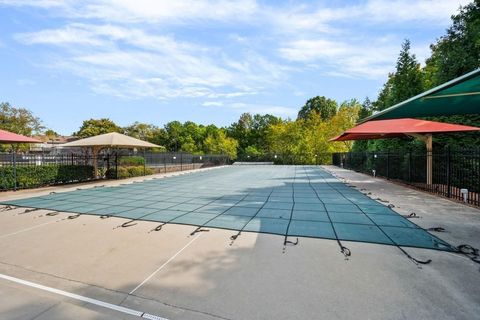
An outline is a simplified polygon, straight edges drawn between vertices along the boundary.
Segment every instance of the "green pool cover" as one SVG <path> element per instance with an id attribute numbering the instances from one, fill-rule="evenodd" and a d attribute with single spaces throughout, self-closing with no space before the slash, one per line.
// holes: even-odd
<path id="1" fill-rule="evenodd" d="M 454 247 L 411 222 L 388 207 L 371 199 L 360 192 L 346 185 L 319 167 L 311 166 L 278 166 L 259 165 L 255 166 L 234 166 L 123 185 L 112 187 L 91 188 L 19 200 L 5 201 L 1 204 L 23 207 L 46 209 L 83 214 L 109 216 L 165 223 L 182 224 L 203 227 L 275 234 L 286 236 L 307 237 L 363 242 L 451 251 L 456 251 Z"/>

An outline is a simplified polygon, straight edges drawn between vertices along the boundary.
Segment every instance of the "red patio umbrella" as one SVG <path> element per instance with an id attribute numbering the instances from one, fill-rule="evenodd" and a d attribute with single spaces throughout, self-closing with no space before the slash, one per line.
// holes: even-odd
<path id="1" fill-rule="evenodd" d="M 457 132 L 476 131 L 480 131 L 480 128 L 476 127 L 431 121 L 408 118 L 397 119 L 370 121 L 363 123 L 348 130 L 336 137 L 329 140 L 332 141 L 366 140 L 375 139 L 395 138 L 405 136 L 409 136 L 418 137 L 419 135 L 425 137 L 433 134 Z"/>
<path id="2" fill-rule="evenodd" d="M 479 127 L 468 126 L 409 118 L 403 119 L 396 119 L 368 121 L 346 131 L 340 135 L 329 140 L 332 141 L 366 140 L 375 139 L 395 138 L 399 137 L 410 136 L 417 138 L 425 142 L 427 151 L 427 184 L 432 184 L 432 134 L 459 132 L 476 131 L 480 131 Z"/>

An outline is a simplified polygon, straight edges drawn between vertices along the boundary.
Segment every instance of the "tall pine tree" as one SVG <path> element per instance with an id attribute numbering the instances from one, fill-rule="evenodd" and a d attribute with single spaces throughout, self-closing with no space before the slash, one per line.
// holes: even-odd
<path id="1" fill-rule="evenodd" d="M 389 74 L 387 82 L 384 85 L 376 101 L 372 103 L 373 107 L 376 111 L 381 111 L 394 105 L 410 98 L 424 91 L 424 85 L 422 69 L 416 58 L 415 54 L 411 54 L 411 44 L 409 40 L 404 40 L 401 51 L 397 60 L 395 72 Z M 418 146 L 411 143 L 412 139 L 406 138 L 404 139 L 385 139 L 369 141 L 367 145 L 369 150 L 390 150 L 409 149 L 413 146 Z M 354 147 L 356 149 L 365 145 L 363 142 Z"/>

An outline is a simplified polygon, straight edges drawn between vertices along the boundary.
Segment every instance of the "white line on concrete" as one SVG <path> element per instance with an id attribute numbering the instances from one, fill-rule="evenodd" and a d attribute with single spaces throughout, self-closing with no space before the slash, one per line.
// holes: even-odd
<path id="1" fill-rule="evenodd" d="M 10 236 L 11 236 L 28 231 L 44 226 L 55 222 L 62 221 L 60 220 L 53 220 L 55 221 L 51 221 L 47 222 L 37 225 L 24 229 L 22 229 L 18 231 L 11 233 L 3 235 L 0 236 L 0 239 L 3 238 Z"/>
<path id="2" fill-rule="evenodd" d="M 202 235 L 200 234 L 194 238 L 189 242 L 182 248 L 169 259 L 151 274 L 136 287 L 128 294 L 132 294 L 143 285 L 148 281 L 157 273 L 161 270 L 168 264 L 173 260 L 184 250 L 189 246 L 197 239 Z"/>
<path id="3" fill-rule="evenodd" d="M 49 292 L 67 297 L 99 306 L 120 312 L 122 313 L 140 317 L 147 319 L 168 320 L 165 318 L 143 312 L 132 309 L 109 303 L 91 298 L 79 295 L 61 290 L 42 285 L 25 280 L 17 278 L 2 274 L 0 274 L 0 279 L 8 280 L 13 282 L 31 287 Z"/>

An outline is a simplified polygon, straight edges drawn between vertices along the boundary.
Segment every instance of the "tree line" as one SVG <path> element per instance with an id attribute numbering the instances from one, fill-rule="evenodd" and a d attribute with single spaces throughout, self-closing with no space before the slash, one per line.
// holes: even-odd
<path id="1" fill-rule="evenodd" d="M 471 3 L 459 9 L 458 13 L 452 16 L 452 25 L 446 30 L 446 34 L 439 38 L 430 46 L 431 54 L 426 60 L 422 68 L 415 55 L 411 51 L 411 44 L 409 40 L 404 41 L 396 64 L 395 71 L 389 74 L 387 80 L 380 91 L 375 101 L 370 101 L 367 97 L 362 104 L 360 119 L 367 117 L 374 112 L 383 110 L 423 92 L 467 73 L 480 67 L 480 0 L 476 0 Z M 403 138 L 405 139 L 386 139 L 354 142 L 353 150 L 357 151 L 392 150 L 408 149 L 412 150 L 424 148 L 424 143 L 414 139 Z M 480 147 L 480 140 L 477 133 L 464 133 L 460 134 L 437 135 L 433 138 L 436 149 L 447 146 L 460 148 L 465 147 Z M 480 113 L 458 116 L 427 117 L 423 119 L 428 120 L 476 126 L 480 126 Z"/>
<path id="2" fill-rule="evenodd" d="M 316 97 L 308 100 L 300 110 L 296 120 L 284 119 L 268 114 L 263 115 L 246 113 L 242 114 L 237 121 L 226 127 L 218 127 L 212 124 L 208 125 L 199 124 L 189 121 L 182 123 L 178 121 L 170 121 L 162 127 L 151 124 L 136 122 L 123 128 L 108 118 L 84 120 L 78 131 L 71 134 L 79 138 L 84 138 L 111 132 L 118 132 L 159 145 L 166 151 L 179 151 L 197 154 L 224 154 L 229 156 L 232 160 L 253 158 L 262 160 L 275 154 L 279 156 L 300 159 L 306 163 L 320 162 L 320 157 L 328 153 L 348 150 L 349 145 L 344 143 L 331 143 L 327 140 L 353 126 L 357 120 L 361 106 L 357 100 L 346 101 L 338 105 L 335 101 L 322 97 Z M 29 111 L 23 108 L 17 108 L 7 103 L 0 103 L 0 128 L 27 135 L 42 134 L 52 139 L 59 134 L 43 127 L 42 122 Z"/>
<path id="3" fill-rule="evenodd" d="M 81 127 L 73 135 L 82 138 L 110 132 L 118 132 L 157 144 L 167 151 L 182 151 L 197 154 L 226 154 L 232 159 L 267 159 L 274 155 L 296 159 L 296 163 L 324 163 L 331 159 L 327 154 L 334 152 L 377 150 L 419 149 L 424 147 L 422 143 L 412 139 L 392 139 L 350 142 L 330 142 L 329 139 L 352 127 L 360 120 L 370 115 L 374 112 L 383 110 L 420 93 L 480 67 L 480 0 L 476 0 L 470 4 L 460 8 L 458 13 L 452 16 L 452 25 L 447 29 L 446 34 L 431 45 L 431 55 L 422 67 L 411 50 L 411 44 L 408 39 L 403 42 L 394 72 L 390 73 L 387 80 L 373 102 L 368 97 L 361 103 L 354 99 L 339 103 L 324 96 L 317 96 L 307 100 L 300 109 L 296 119 L 284 119 L 271 115 L 243 113 L 237 121 L 226 127 L 199 124 L 189 121 L 182 123 L 178 121 L 169 122 L 162 127 L 151 124 L 137 122 L 122 128 L 109 119 L 91 119 L 83 121 Z M 46 135 L 53 137 L 56 133 L 43 127 L 41 121 L 25 108 L 16 108 L 7 103 L 0 103 L 0 128 L 27 135 L 42 132 Z M 434 143 L 443 146 L 480 146 L 480 141 L 476 135 L 463 133 L 460 140 L 458 135 L 453 134 L 435 138 Z M 446 122 L 480 126 L 480 114 L 462 116 L 437 117 L 428 119 Z"/>

